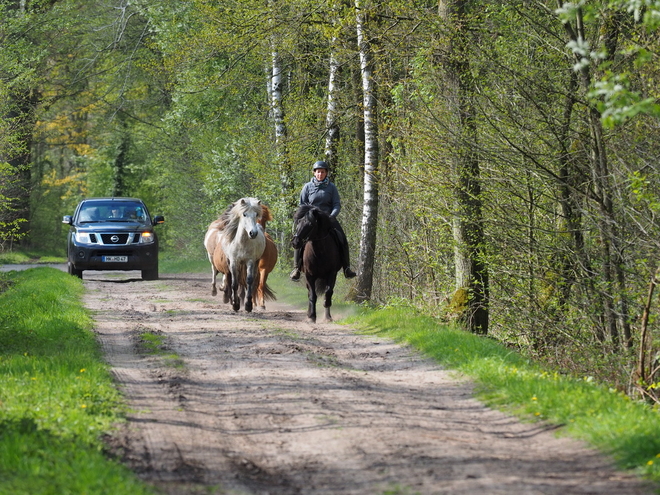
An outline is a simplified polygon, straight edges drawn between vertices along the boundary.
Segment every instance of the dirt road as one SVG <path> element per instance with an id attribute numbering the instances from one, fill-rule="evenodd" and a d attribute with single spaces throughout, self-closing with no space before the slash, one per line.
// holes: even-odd
<path id="1" fill-rule="evenodd" d="M 138 275 L 85 272 L 86 304 L 94 311 L 97 332 L 113 371 L 132 407 L 127 426 L 111 440 L 115 450 L 142 478 L 158 486 L 165 494 L 477 494 L 640 494 L 653 492 L 633 477 L 615 471 L 608 460 L 570 439 L 556 437 L 554 430 L 535 424 L 522 424 L 508 416 L 485 407 L 471 397 L 471 386 L 410 350 L 383 339 L 356 335 L 348 328 L 334 324 L 307 324 L 302 310 L 271 303 L 265 311 L 235 313 L 211 295 L 207 274 L 166 275 L 157 281 L 143 282 Z M 173 360 L 144 354 L 139 337 L 144 331 L 164 335 L 168 350 L 178 356 L 179 367 L 166 364 Z"/>

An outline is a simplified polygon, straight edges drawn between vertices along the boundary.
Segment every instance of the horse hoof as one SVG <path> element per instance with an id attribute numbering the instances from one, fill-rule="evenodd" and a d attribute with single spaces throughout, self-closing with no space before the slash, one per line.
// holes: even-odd
<path id="1" fill-rule="evenodd" d="M 245 303 L 245 311 L 247 312 L 251 312 L 253 308 L 252 303 L 248 301 L 248 302 Z"/>
<path id="2" fill-rule="evenodd" d="M 217 289 L 215 288 L 213 288 L 211 294 L 212 296 L 216 296 L 217 294 Z"/>
<path id="3" fill-rule="evenodd" d="M 310 323 L 316 323 L 316 320 L 317 319 L 309 317 L 311 318 L 307 318 L 307 322 Z"/>
<path id="4" fill-rule="evenodd" d="M 233 307 L 233 310 L 237 312 L 240 308 L 240 304 L 233 304 L 232 309 Z"/>

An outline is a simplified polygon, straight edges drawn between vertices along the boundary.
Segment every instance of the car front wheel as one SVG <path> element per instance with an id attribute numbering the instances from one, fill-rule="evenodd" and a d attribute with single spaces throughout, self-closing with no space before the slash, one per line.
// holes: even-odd
<path id="1" fill-rule="evenodd" d="M 68 262 L 68 273 L 81 279 L 83 278 L 83 270 L 77 269 L 74 266 L 71 262 Z"/>
<path id="2" fill-rule="evenodd" d="M 156 280 L 159 278 L 158 267 L 157 265 L 155 268 L 151 269 L 146 269 L 141 271 L 141 275 L 143 280 Z"/>

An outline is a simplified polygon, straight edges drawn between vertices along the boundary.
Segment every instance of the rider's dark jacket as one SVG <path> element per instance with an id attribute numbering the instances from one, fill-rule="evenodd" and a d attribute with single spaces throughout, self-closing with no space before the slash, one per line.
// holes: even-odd
<path id="1" fill-rule="evenodd" d="M 327 177 L 324 181 L 320 182 L 313 178 L 312 180 L 304 185 L 301 192 L 299 205 L 310 204 L 316 206 L 329 215 L 333 219 L 337 217 L 341 209 L 340 197 L 336 187 Z"/>

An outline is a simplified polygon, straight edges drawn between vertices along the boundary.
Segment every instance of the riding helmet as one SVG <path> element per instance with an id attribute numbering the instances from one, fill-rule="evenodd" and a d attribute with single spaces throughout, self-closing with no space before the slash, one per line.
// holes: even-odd
<path id="1" fill-rule="evenodd" d="M 324 161 L 318 161 L 314 163 L 313 167 L 313 171 L 317 170 L 318 169 L 324 169 L 328 170 L 328 164 Z"/>

